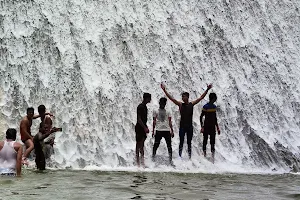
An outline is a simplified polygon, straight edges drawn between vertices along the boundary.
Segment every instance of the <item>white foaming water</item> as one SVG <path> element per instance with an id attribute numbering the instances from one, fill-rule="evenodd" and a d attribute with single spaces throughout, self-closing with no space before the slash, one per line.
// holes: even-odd
<path id="1" fill-rule="evenodd" d="M 184 161 L 178 160 L 178 133 L 179 115 L 178 108 L 168 100 L 167 106 L 172 115 L 175 134 L 173 141 L 173 155 L 176 169 L 161 165 L 156 166 L 151 162 L 152 146 L 153 141 L 148 137 L 145 143 L 146 164 L 149 171 L 210 172 L 237 172 L 246 173 L 271 172 L 274 168 L 280 172 L 286 172 L 293 168 L 299 170 L 300 124 L 299 69 L 300 45 L 299 36 L 300 32 L 299 1 L 283 1 L 279 2 L 259 1 L 241 1 L 237 2 L 225 1 L 206 2 L 196 1 L 87 1 L 75 0 L 73 1 L 0 1 L 0 129 L 3 134 L 8 127 L 17 127 L 28 106 L 36 106 L 43 104 L 56 115 L 55 126 L 63 126 L 63 132 L 57 134 L 55 147 L 54 164 L 57 168 L 71 167 L 76 169 L 135 170 L 134 163 L 136 108 L 141 101 L 142 92 L 151 92 L 153 101 L 148 105 L 149 114 L 148 126 L 151 127 L 152 111 L 158 108 L 158 99 L 164 95 L 159 86 L 160 81 L 166 82 L 168 91 L 179 100 L 181 92 L 188 91 L 192 100 L 200 96 L 205 89 L 207 83 L 214 83 L 213 91 L 217 93 L 218 116 L 222 134 L 216 138 L 216 163 L 213 165 L 202 156 L 202 137 L 199 130 L 200 125 L 199 118 L 201 109 L 207 98 L 194 108 L 193 161 L 186 161 L 187 151 L 183 151 Z M 167 156 L 166 146 L 163 140 L 156 154 Z M 37 131 L 37 121 L 32 129 L 33 133 Z"/>

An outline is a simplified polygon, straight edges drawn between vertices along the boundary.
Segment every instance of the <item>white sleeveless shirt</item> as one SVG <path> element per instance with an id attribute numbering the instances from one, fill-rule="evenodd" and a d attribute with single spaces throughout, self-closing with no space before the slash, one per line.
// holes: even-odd
<path id="1" fill-rule="evenodd" d="M 158 109 L 158 110 L 153 112 L 153 117 L 156 118 L 156 130 L 159 131 L 170 131 L 169 121 L 169 117 L 171 117 L 170 112 L 169 112 L 164 109 Z"/>
<path id="2" fill-rule="evenodd" d="M 15 141 L 11 141 L 9 142 L 5 140 L 3 148 L 0 151 L 0 174 L 15 173 L 16 173 L 16 163 L 17 153 L 14 148 L 14 145 Z"/>

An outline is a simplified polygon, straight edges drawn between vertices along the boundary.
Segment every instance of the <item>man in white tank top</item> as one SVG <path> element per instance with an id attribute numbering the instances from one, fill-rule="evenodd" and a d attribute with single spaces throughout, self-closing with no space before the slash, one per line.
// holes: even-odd
<path id="1" fill-rule="evenodd" d="M 170 114 L 165 108 L 167 100 L 167 99 L 163 97 L 163 98 L 160 99 L 159 104 L 160 106 L 158 110 L 153 112 L 153 132 L 152 136 L 156 135 L 155 136 L 155 142 L 153 148 L 153 153 L 152 157 L 154 161 L 155 159 L 156 151 L 160 144 L 162 137 L 164 137 L 167 145 L 169 156 L 169 161 L 171 165 L 173 165 L 172 160 L 172 154 L 171 137 L 173 138 L 174 136 L 171 118 Z M 154 132 L 155 130 L 156 128 L 156 132 Z"/>
<path id="2" fill-rule="evenodd" d="M 6 140 L 0 142 L 0 174 L 3 175 L 11 175 L 16 176 L 14 175 L 20 176 L 21 174 L 21 166 L 23 149 L 21 144 L 17 142 L 15 142 L 17 133 L 16 129 L 11 129 L 11 128 L 6 131 Z"/>

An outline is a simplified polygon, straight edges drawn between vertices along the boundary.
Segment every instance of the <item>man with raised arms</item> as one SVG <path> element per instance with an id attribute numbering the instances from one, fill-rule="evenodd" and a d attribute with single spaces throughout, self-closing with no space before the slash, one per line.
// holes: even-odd
<path id="1" fill-rule="evenodd" d="M 138 105 L 137 110 L 137 122 L 135 127 L 136 139 L 136 159 L 137 165 L 139 168 L 141 163 L 143 167 L 145 167 L 144 160 L 144 143 L 146 139 L 147 135 L 148 132 L 149 134 L 149 130 L 147 126 L 147 116 L 148 112 L 146 104 L 148 104 L 151 100 L 151 94 L 147 93 L 144 93 L 143 95 L 143 99 L 142 103 Z"/>
<path id="2" fill-rule="evenodd" d="M 180 139 L 179 150 L 179 154 L 180 158 L 182 156 L 182 152 L 185 134 L 187 135 L 187 141 L 189 158 L 191 159 L 191 154 L 192 150 L 191 147 L 191 143 L 193 135 L 193 109 L 194 105 L 198 104 L 206 95 L 208 91 L 212 86 L 211 84 L 207 86 L 207 88 L 203 94 L 197 99 L 193 101 L 189 102 L 189 93 L 187 92 L 183 92 L 182 95 L 182 100 L 183 102 L 178 101 L 171 96 L 166 90 L 166 86 L 163 84 L 161 84 L 161 87 L 164 92 L 169 99 L 179 107 L 181 117 L 180 124 L 179 135 Z"/>

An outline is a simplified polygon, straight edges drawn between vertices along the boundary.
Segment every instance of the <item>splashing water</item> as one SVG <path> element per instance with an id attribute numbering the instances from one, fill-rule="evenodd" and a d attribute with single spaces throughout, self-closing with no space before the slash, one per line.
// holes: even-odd
<path id="1" fill-rule="evenodd" d="M 55 124 L 63 127 L 63 132 L 57 134 L 53 166 L 60 168 L 69 167 L 73 168 L 119 170 L 135 170 L 134 163 L 136 108 L 141 101 L 142 92 L 151 92 L 153 100 L 148 107 L 149 112 L 148 126 L 151 127 L 151 112 L 158 107 L 158 99 L 164 95 L 159 86 L 159 82 L 165 82 L 170 93 L 179 100 L 181 92 L 188 91 L 192 100 L 200 96 L 209 82 L 214 84 L 213 90 L 218 96 L 217 104 L 221 133 L 216 142 L 216 163 L 213 165 L 203 157 L 201 147 L 203 138 L 199 129 L 200 125 L 199 118 L 202 106 L 207 98 L 194 108 L 194 122 L 193 155 L 191 161 L 186 161 L 187 155 L 185 150 L 183 160 L 178 159 L 178 128 L 180 115 L 177 107 L 168 100 L 167 107 L 172 113 L 175 136 L 173 140 L 173 155 L 177 171 L 206 172 L 267 172 L 273 169 L 284 172 L 291 170 L 299 171 L 300 163 L 300 98 L 299 93 L 300 21 L 299 12 L 300 4 L 297 0 L 276 2 L 264 1 L 243 1 L 234 2 L 226 0 L 204 2 L 198 1 L 127 1 L 84 1 L 80 0 L 68 1 L 14 1 L 0 0 L 0 129 L 3 134 L 8 127 L 17 127 L 28 106 L 37 106 L 42 103 L 56 116 Z M 166 171 L 175 169 L 162 165 L 156 166 L 151 160 L 153 138 L 148 137 L 145 143 L 146 164 L 150 170 Z M 156 154 L 167 159 L 166 145 L 163 140 Z M 32 129 L 33 133 L 37 132 L 37 120 Z"/>

